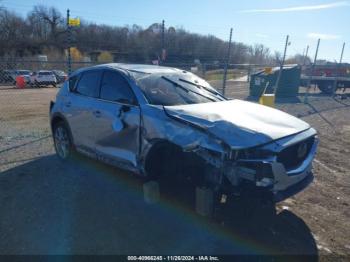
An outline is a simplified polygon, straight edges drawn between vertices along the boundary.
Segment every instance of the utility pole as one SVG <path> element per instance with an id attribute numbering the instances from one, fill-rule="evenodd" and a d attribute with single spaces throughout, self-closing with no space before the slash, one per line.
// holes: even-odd
<path id="1" fill-rule="evenodd" d="M 306 60 L 308 56 L 309 46 L 310 45 L 307 45 L 306 52 L 303 58 L 303 62 L 302 66 L 305 66 Z"/>
<path id="2" fill-rule="evenodd" d="M 231 48 L 232 36 L 233 28 L 231 28 L 230 31 L 229 41 L 227 57 L 225 64 L 223 80 L 223 94 L 225 97 L 226 82 L 228 66 L 229 64 L 231 52 Z"/>
<path id="3" fill-rule="evenodd" d="M 162 48 L 161 53 L 161 63 L 163 63 L 165 61 L 166 57 L 165 42 L 165 22 L 166 21 L 162 20 L 162 25 L 161 40 L 161 44 Z"/>
<path id="4" fill-rule="evenodd" d="M 162 48 L 163 50 L 165 48 L 164 44 L 165 46 L 165 22 L 166 21 L 162 20 Z"/>
<path id="5" fill-rule="evenodd" d="M 316 50 L 314 58 L 314 61 L 311 67 L 310 73 L 308 81 L 307 88 L 304 99 L 304 103 L 307 103 L 308 101 L 308 95 L 310 87 L 312 80 L 312 78 L 314 71 L 317 59 L 318 51 L 319 49 L 320 39 L 318 39 Z"/>
<path id="6" fill-rule="evenodd" d="M 277 79 L 276 81 L 274 93 L 276 94 L 279 84 L 282 73 L 285 60 L 286 57 L 287 47 L 289 44 L 289 35 L 287 35 L 286 38 L 285 46 L 284 51 L 283 57 L 281 63 L 280 62 L 280 67 Z"/>
<path id="7" fill-rule="evenodd" d="M 71 10 L 67 9 L 67 29 L 68 37 L 67 35 L 68 44 L 67 42 L 68 50 L 68 59 L 67 63 L 68 71 L 67 69 L 68 73 L 68 77 L 71 73 L 71 36 L 72 38 L 71 33 L 71 27 L 69 23 L 70 17 L 70 11 Z"/>
<path id="8" fill-rule="evenodd" d="M 339 69 L 341 65 L 343 57 L 343 55 L 345 47 L 345 41 L 343 44 L 341 53 L 339 63 L 337 65 L 336 70 L 337 68 L 334 82 L 333 90 L 332 91 L 332 92 L 333 97 L 337 89 L 337 85 L 339 74 Z"/>

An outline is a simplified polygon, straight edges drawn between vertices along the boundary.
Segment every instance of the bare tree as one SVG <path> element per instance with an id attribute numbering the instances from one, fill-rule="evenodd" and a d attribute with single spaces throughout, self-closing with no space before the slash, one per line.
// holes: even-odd
<path id="1" fill-rule="evenodd" d="M 81 25 L 72 29 L 72 45 L 85 55 L 103 51 L 108 51 L 121 61 L 138 62 L 150 62 L 160 55 L 162 25 L 156 22 L 145 29 L 137 25 L 127 26 L 119 26 L 99 25 L 81 19 Z M 36 5 L 28 14 L 26 18 L 6 10 L 0 10 L 0 56 L 7 52 L 27 52 L 35 54 L 51 51 L 56 54 L 62 53 L 67 46 L 66 24 L 63 16 L 56 8 L 40 5 Z M 180 27 L 175 28 L 170 26 L 165 29 L 165 47 L 167 51 L 167 57 L 166 62 L 173 63 L 193 63 L 196 59 L 204 63 L 223 62 L 227 55 L 228 42 L 211 35 L 202 35 L 189 32 Z M 230 63 L 245 63 L 266 64 L 275 60 L 268 47 L 260 44 L 256 44 L 252 46 L 237 42 L 233 42 Z"/>
<path id="2" fill-rule="evenodd" d="M 282 56 L 281 52 L 277 51 L 275 51 L 274 54 L 274 61 L 279 67 L 282 63 Z"/>
<path id="3" fill-rule="evenodd" d="M 294 56 L 290 57 L 286 60 L 286 63 L 291 64 L 307 65 L 311 64 L 311 58 L 307 56 L 306 58 L 305 55 L 299 54 L 295 54 Z"/>
<path id="4" fill-rule="evenodd" d="M 3 56 L 5 54 L 10 54 L 17 55 L 19 50 L 20 55 L 24 55 L 25 48 L 26 50 L 28 37 L 27 32 L 27 26 L 23 18 L 10 11 L 4 9 L 0 11 L 0 52 Z"/>
<path id="5" fill-rule="evenodd" d="M 270 49 L 261 44 L 256 44 L 254 45 L 249 47 L 248 49 L 248 53 L 250 57 L 250 62 L 256 64 L 262 64 L 267 62 L 270 58 Z"/>
<path id="6" fill-rule="evenodd" d="M 32 25 L 36 28 L 37 32 L 40 36 L 52 41 L 54 44 L 57 39 L 59 35 L 65 32 L 63 26 L 64 20 L 61 13 L 57 9 L 53 7 L 48 8 L 48 7 L 42 5 L 34 6 L 33 10 L 29 13 L 28 18 Z"/>

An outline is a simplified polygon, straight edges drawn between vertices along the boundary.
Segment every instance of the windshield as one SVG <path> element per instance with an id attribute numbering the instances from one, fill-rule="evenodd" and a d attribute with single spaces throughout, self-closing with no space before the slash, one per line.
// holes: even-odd
<path id="1" fill-rule="evenodd" d="M 190 73 L 186 72 L 181 73 L 165 74 L 145 74 L 136 79 L 137 82 L 149 103 L 151 104 L 168 106 L 175 105 L 192 104 L 223 101 L 223 100 L 227 100 L 204 80 Z"/>

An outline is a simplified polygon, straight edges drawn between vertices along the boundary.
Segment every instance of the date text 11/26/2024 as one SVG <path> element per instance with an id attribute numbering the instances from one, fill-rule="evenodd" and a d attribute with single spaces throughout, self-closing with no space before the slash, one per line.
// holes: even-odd
<path id="1" fill-rule="evenodd" d="M 201 256 L 129 256 L 127 257 L 128 261 L 220 261 L 219 257 L 215 256 L 210 256 L 205 255 Z"/>

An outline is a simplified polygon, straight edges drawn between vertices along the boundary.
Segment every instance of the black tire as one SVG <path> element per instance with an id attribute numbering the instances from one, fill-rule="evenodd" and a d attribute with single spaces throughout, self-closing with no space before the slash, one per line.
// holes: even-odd
<path id="1" fill-rule="evenodd" d="M 69 159 L 73 156 L 74 150 L 70 132 L 66 125 L 63 121 L 59 121 L 61 122 L 56 123 L 53 128 L 53 137 L 55 150 L 57 155 L 60 159 L 65 160 Z"/>
<path id="2" fill-rule="evenodd" d="M 319 89 L 320 89 L 322 93 L 330 95 L 333 94 L 333 90 L 334 86 L 333 82 L 323 82 L 325 83 L 320 83 L 317 85 Z"/>

